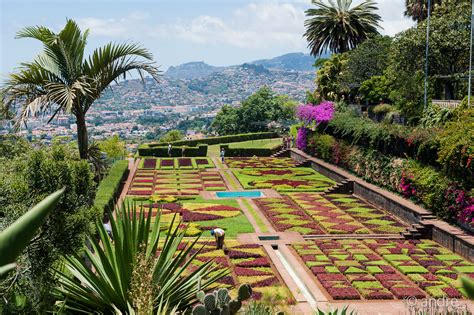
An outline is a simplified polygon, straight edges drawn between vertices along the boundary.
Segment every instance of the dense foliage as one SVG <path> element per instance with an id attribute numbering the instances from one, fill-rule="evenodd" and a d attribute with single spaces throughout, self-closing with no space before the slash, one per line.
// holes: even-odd
<path id="1" fill-rule="evenodd" d="M 107 175 L 100 183 L 97 188 L 96 196 L 95 198 L 94 205 L 99 211 L 99 213 L 103 214 L 113 210 L 112 206 L 113 207 L 122 187 L 122 183 L 125 178 L 127 174 L 129 161 L 127 160 L 122 160 L 115 162 L 109 170 Z"/>
<path id="2" fill-rule="evenodd" d="M 213 130 L 220 135 L 226 135 L 240 133 L 248 133 L 268 131 L 280 127 L 287 127 L 293 122 L 294 112 L 296 103 L 288 98 L 287 96 L 275 94 L 271 89 L 264 87 L 243 101 L 241 106 L 235 107 L 228 105 L 222 107 L 212 124 Z"/>
<path id="3" fill-rule="evenodd" d="M 65 186 L 65 191 L 59 202 L 28 247 L 26 251 L 19 259 L 17 272 L 2 281 L 0 290 L 2 297 L 0 303 L 6 312 L 17 312 L 21 309 L 28 313 L 36 311 L 42 313 L 52 306 L 51 288 L 54 284 L 54 277 L 49 271 L 51 267 L 57 266 L 61 255 L 77 252 L 83 246 L 86 234 L 93 230 L 92 223 L 97 218 L 97 214 L 91 206 L 94 200 L 95 185 L 90 167 L 86 160 L 80 160 L 77 151 L 61 145 L 55 145 L 50 148 L 30 149 L 14 157 L 1 158 L 0 167 L 2 175 L 0 179 L 0 204 L 2 204 L 0 226 L 0 230 L 5 228 L 27 211 L 31 207 L 52 193 Z"/>
<path id="4" fill-rule="evenodd" d="M 424 103 L 424 87 L 426 32 L 426 21 L 422 21 L 416 25 L 398 34 L 394 38 L 377 36 L 368 39 L 349 52 L 332 55 L 317 72 L 315 97 L 328 100 L 345 100 L 351 102 L 361 102 L 369 104 L 390 103 L 412 124 L 416 124 L 422 115 Z M 428 97 L 435 99 L 461 99 L 467 94 L 467 74 L 469 59 L 470 2 L 463 0 L 452 0 L 436 5 L 431 18 L 430 25 L 428 71 Z"/>

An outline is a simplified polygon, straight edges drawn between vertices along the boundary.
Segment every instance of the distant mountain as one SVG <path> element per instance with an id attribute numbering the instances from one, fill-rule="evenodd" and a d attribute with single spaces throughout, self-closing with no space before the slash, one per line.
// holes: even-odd
<path id="1" fill-rule="evenodd" d="M 261 73 L 268 69 L 275 70 L 289 71 L 306 72 L 314 72 L 313 65 L 315 61 L 315 58 L 307 54 L 301 53 L 290 53 L 270 59 L 263 59 L 245 63 L 240 66 Z M 238 66 L 216 67 L 201 61 L 185 63 L 177 66 L 172 66 L 164 73 L 165 77 L 172 79 L 192 80 L 207 77 L 218 72 L 222 72 L 228 69 L 238 67 Z M 260 66 L 257 68 L 251 68 L 251 67 Z"/>
<path id="2" fill-rule="evenodd" d="M 165 76 L 175 79 L 193 79 L 198 78 L 205 77 L 219 70 L 220 68 L 209 65 L 204 62 L 200 61 L 198 62 L 192 62 L 186 63 L 176 66 L 172 66 L 165 72 Z"/>
<path id="3" fill-rule="evenodd" d="M 253 64 L 261 65 L 267 68 L 272 69 L 276 69 L 290 71 L 314 71 L 313 65 L 316 59 L 308 54 L 300 53 L 290 53 L 270 59 L 257 60 L 250 63 Z"/>

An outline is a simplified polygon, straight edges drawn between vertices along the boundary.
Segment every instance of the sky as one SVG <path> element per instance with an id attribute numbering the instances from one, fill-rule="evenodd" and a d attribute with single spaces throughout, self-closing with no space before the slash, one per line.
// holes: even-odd
<path id="1" fill-rule="evenodd" d="M 15 39 L 15 33 L 27 26 L 44 25 L 57 32 L 63 27 L 67 18 L 76 20 L 81 27 L 91 29 L 88 43 L 89 51 L 111 41 L 127 41 L 138 42 L 150 50 L 161 70 L 165 71 L 170 66 L 192 61 L 202 61 L 215 66 L 232 65 L 259 59 L 265 59 L 292 52 L 301 52 L 308 53 L 307 44 L 303 36 L 305 15 L 304 11 L 312 6 L 310 0 L 280 1 L 274 0 L 100 0 L 0 0 L 1 47 L 0 52 L 0 76 L 4 77 L 23 62 L 32 60 L 41 50 L 41 46 L 35 39 Z M 403 16 L 405 0 L 378 0 L 379 13 L 382 18 L 380 33 L 389 35 L 393 35 L 414 25 L 410 19 Z M 359 3 L 363 0 L 353 0 L 354 5 Z"/>

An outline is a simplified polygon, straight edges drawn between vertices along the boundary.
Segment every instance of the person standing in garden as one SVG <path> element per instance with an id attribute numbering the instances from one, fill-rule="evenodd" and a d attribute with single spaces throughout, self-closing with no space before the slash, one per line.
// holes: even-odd
<path id="1" fill-rule="evenodd" d="M 172 146 L 170 142 L 168 145 L 168 154 L 170 158 L 171 156 L 171 154 Z"/>
<path id="2" fill-rule="evenodd" d="M 223 162 L 224 164 L 225 156 L 225 152 L 224 148 L 221 148 L 220 155 L 222 164 Z"/>
<path id="3" fill-rule="evenodd" d="M 182 153 L 182 157 L 185 157 L 185 146 L 182 146 L 182 151 L 181 149 Z"/>
<path id="4" fill-rule="evenodd" d="M 224 230 L 223 230 L 219 228 L 216 228 L 210 231 L 211 235 L 215 237 L 216 241 L 216 249 L 223 249 L 225 233 Z"/>

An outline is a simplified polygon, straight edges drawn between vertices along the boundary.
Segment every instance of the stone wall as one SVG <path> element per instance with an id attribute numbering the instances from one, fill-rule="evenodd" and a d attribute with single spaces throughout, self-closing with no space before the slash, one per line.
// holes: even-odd
<path id="1" fill-rule="evenodd" d="M 421 224 L 426 230 L 424 234 L 429 236 L 430 238 L 469 260 L 474 261 L 474 236 L 468 234 L 458 227 L 452 226 L 445 222 L 437 219 L 427 210 L 393 193 L 371 184 L 359 178 L 336 166 L 316 158 L 312 157 L 297 149 L 292 149 L 291 156 L 295 161 L 302 162 L 308 159 L 312 168 L 322 174 L 338 182 L 345 181 L 353 181 L 353 190 L 355 195 L 364 199 L 373 204 L 390 212 L 405 221 L 411 224 Z"/>

